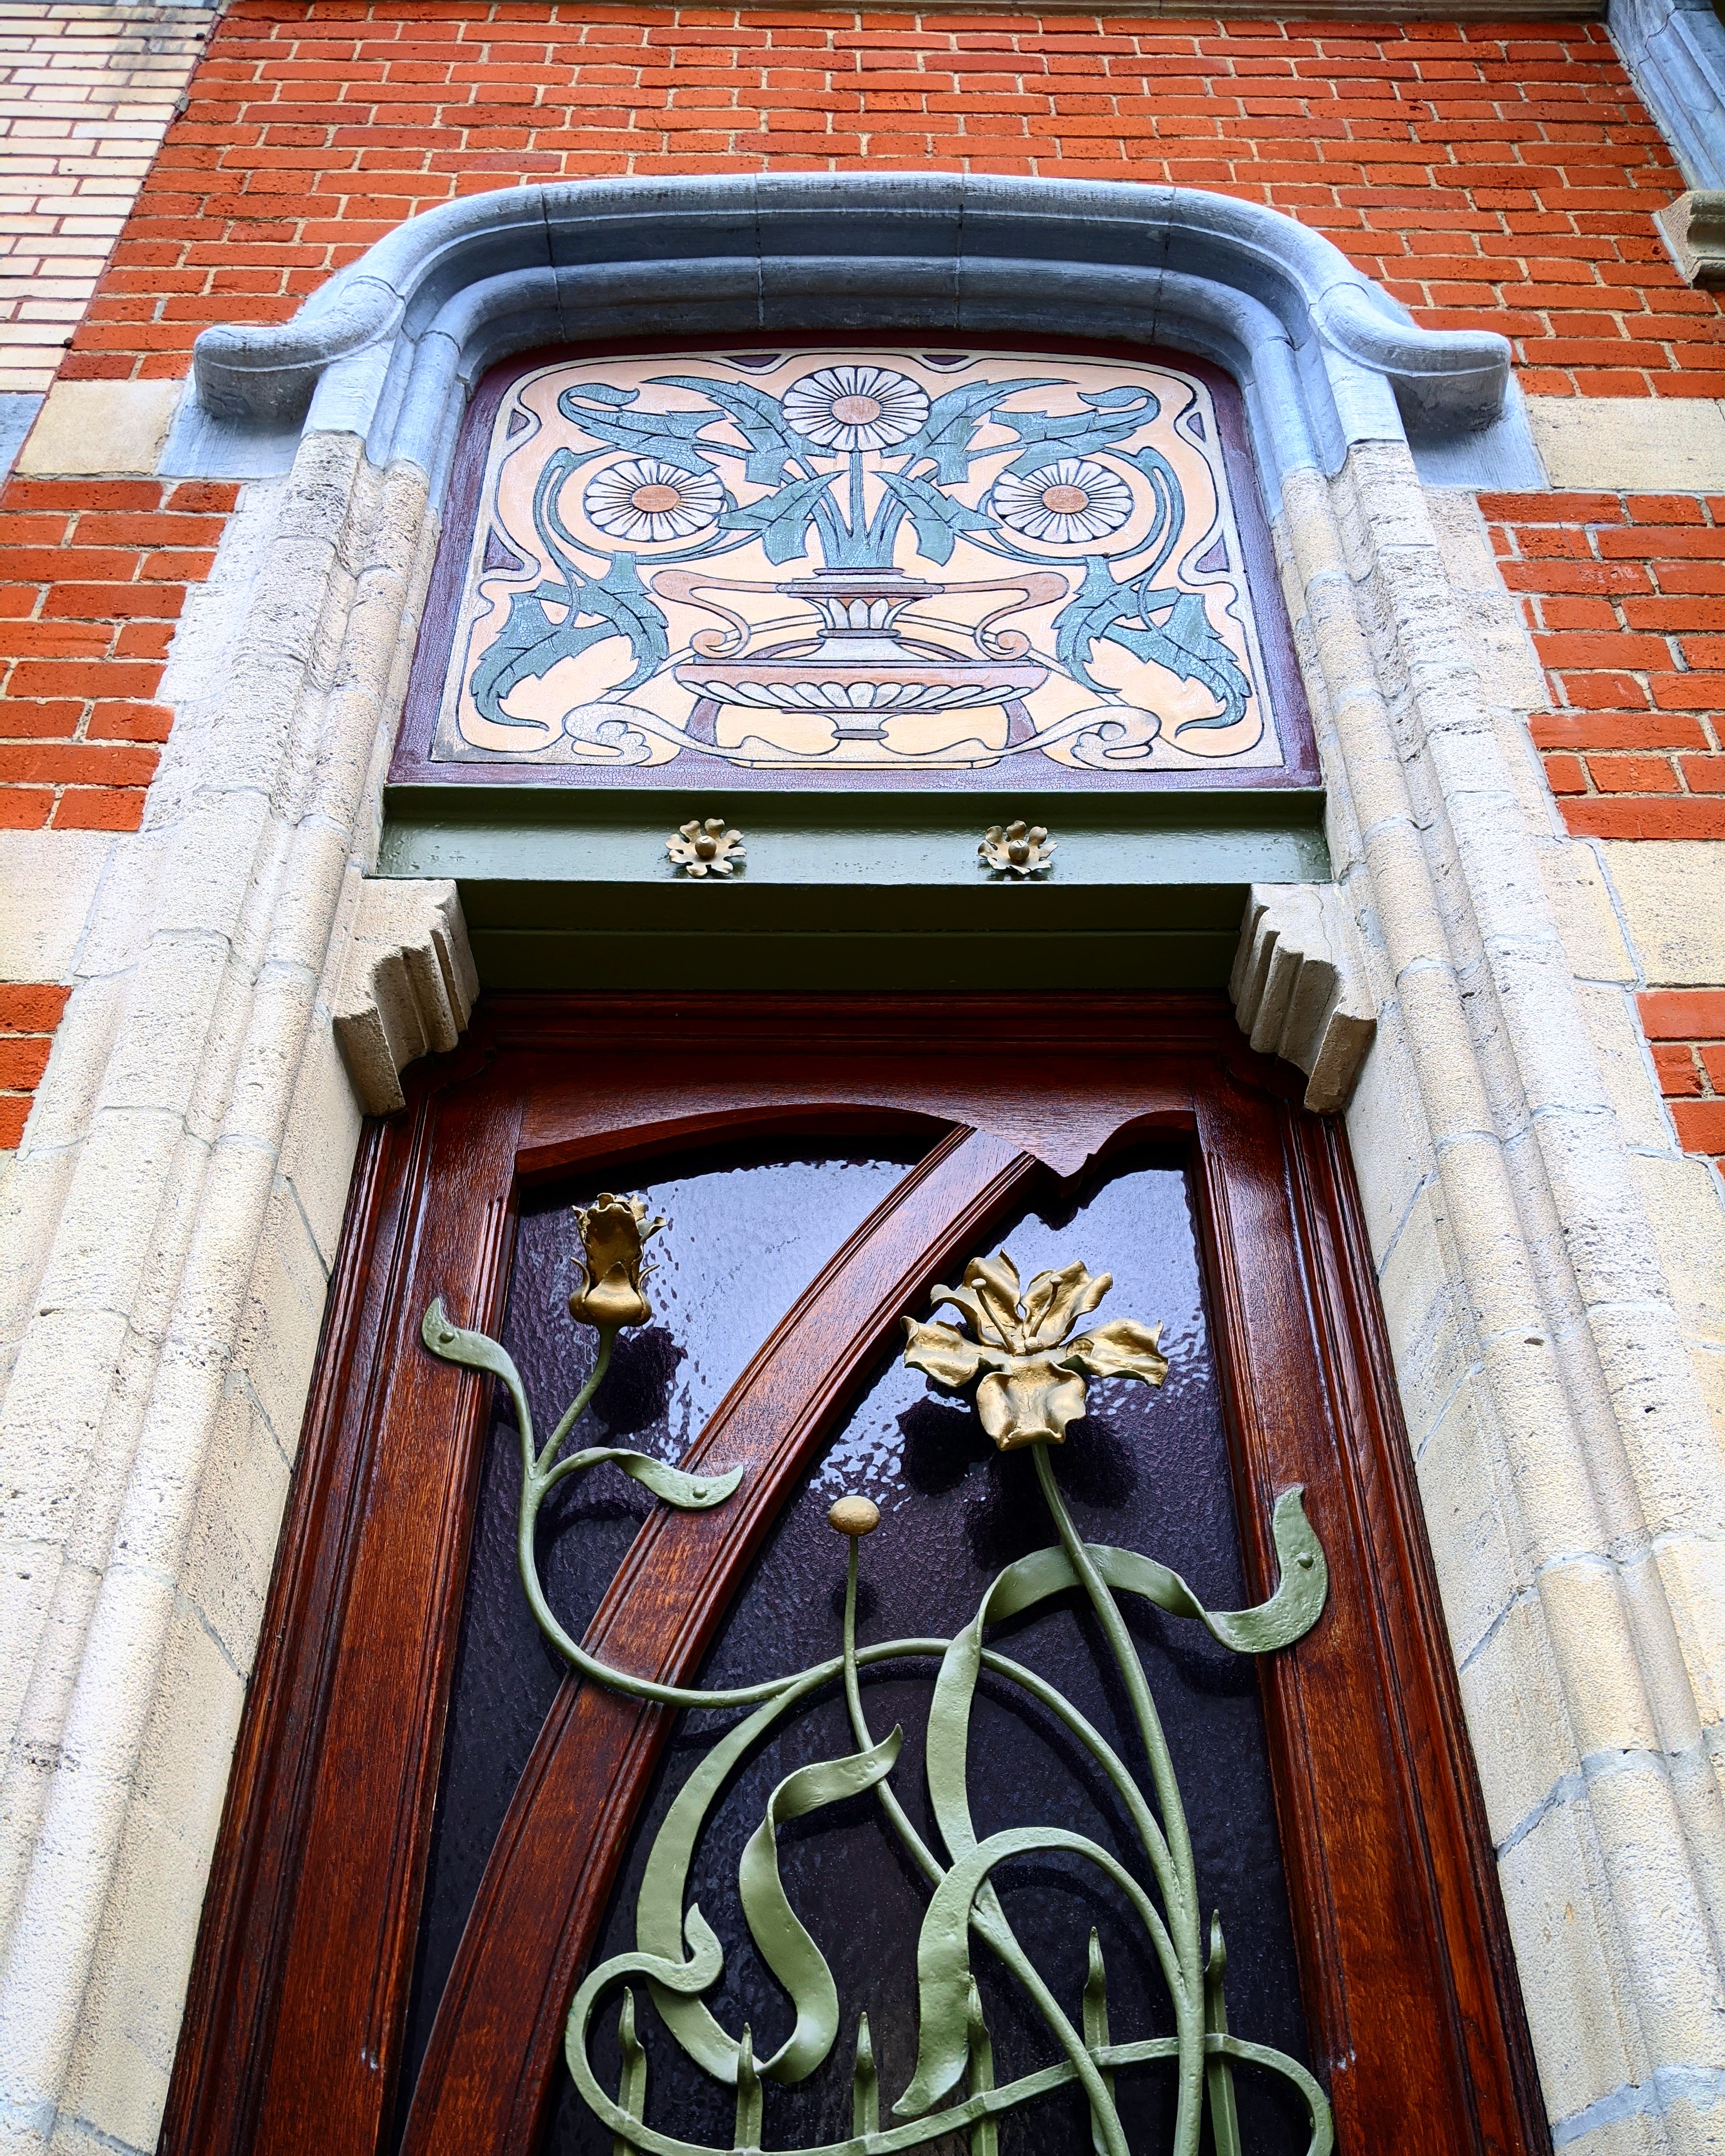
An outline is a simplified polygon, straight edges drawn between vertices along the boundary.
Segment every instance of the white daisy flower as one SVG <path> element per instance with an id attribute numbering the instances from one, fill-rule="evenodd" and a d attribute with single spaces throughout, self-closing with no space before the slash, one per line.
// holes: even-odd
<path id="1" fill-rule="evenodd" d="M 608 465 L 590 480 L 583 495 L 583 506 L 593 525 L 609 536 L 636 542 L 653 543 L 689 537 L 712 523 L 724 504 L 723 488 L 712 475 L 689 472 L 655 459 L 629 457 Z"/>
<path id="2" fill-rule="evenodd" d="M 901 373 L 874 366 L 845 366 L 818 370 L 798 378 L 785 393 L 782 404 L 786 421 L 795 432 L 825 449 L 840 451 L 880 449 L 905 441 L 925 424 L 930 402 L 922 389 Z"/>
<path id="3" fill-rule="evenodd" d="M 1132 515 L 1133 498 L 1130 487 L 1119 475 L 1093 460 L 1067 459 L 1045 466 L 1028 476 L 1004 476 L 996 481 L 989 498 L 993 513 L 1012 530 L 1037 541 L 1063 545 L 1101 538 L 1121 529 Z"/>

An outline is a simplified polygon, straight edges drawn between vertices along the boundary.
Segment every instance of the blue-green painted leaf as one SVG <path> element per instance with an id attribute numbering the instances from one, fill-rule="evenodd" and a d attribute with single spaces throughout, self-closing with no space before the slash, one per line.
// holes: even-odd
<path id="1" fill-rule="evenodd" d="M 505 700 L 523 680 L 541 679 L 561 661 L 620 635 L 630 646 L 636 665 L 619 690 L 626 690 L 649 679 L 669 655 L 668 629 L 665 616 L 640 580 L 633 554 L 619 553 L 598 577 L 586 577 L 572 567 L 572 587 L 550 583 L 512 596 L 502 631 L 474 669 L 469 690 L 480 714 L 495 724 L 521 726 L 534 722 L 513 718 L 502 709 Z M 553 603 L 564 609 L 564 619 L 554 622 L 548 609 Z"/>
<path id="2" fill-rule="evenodd" d="M 1060 664 L 1076 679 L 1100 693 L 1102 688 L 1090 671 L 1090 657 L 1094 643 L 1106 634 L 1117 619 L 1135 616 L 1139 603 L 1137 587 L 1117 582 L 1104 557 L 1086 557 L 1084 578 L 1079 589 L 1054 619 L 1056 653 Z"/>
<path id="3" fill-rule="evenodd" d="M 533 592 L 512 593 L 503 629 L 474 669 L 469 685 L 476 709 L 490 723 L 508 726 L 537 727 L 539 721 L 514 717 L 502 708 L 507 697 L 522 680 L 541 678 L 562 661 L 614 636 L 618 631 L 608 620 L 580 624 L 567 587 L 546 583 Z M 547 607 L 559 603 L 566 609 L 562 622 L 553 621 Z"/>
<path id="4" fill-rule="evenodd" d="M 705 473 L 712 470 L 711 454 L 695 439 L 703 428 L 714 423 L 713 411 L 666 411 L 639 408 L 639 390 L 625 391 L 605 384 L 581 384 L 565 390 L 558 398 L 558 411 L 595 439 L 669 464 L 682 470 Z"/>
<path id="5" fill-rule="evenodd" d="M 809 528 L 820 499 L 829 493 L 834 481 L 830 476 L 818 475 L 793 480 L 754 504 L 728 506 L 718 520 L 722 529 L 758 531 L 768 559 L 776 564 L 799 557 L 808 552 Z"/>
<path id="6" fill-rule="evenodd" d="M 1167 459 L 1151 444 L 1142 445 L 1127 459 L 1138 470 L 1147 481 L 1156 507 L 1156 516 L 1137 552 L 1141 562 L 1147 554 L 1150 564 L 1136 580 L 1141 583 L 1159 573 L 1179 542 L 1184 531 L 1186 512 L 1183 492 L 1178 476 Z"/>
<path id="7" fill-rule="evenodd" d="M 812 454 L 814 446 L 788 427 L 778 399 L 752 384 L 685 377 L 653 377 L 655 382 L 692 391 L 705 396 L 733 418 L 750 444 L 744 475 L 751 483 L 771 485 L 780 479 L 788 461 Z M 711 444 L 713 454 L 734 457 L 736 452 L 722 444 Z M 711 415 L 701 415 L 702 424 L 708 424 Z"/>
<path id="8" fill-rule="evenodd" d="M 1201 595 L 1184 593 L 1175 597 L 1166 622 L 1159 626 L 1147 619 L 1159 600 L 1166 602 L 1169 593 L 1150 593 L 1141 602 L 1146 626 L 1128 626 L 1118 617 L 1100 633 L 1146 662 L 1161 666 L 1181 679 L 1198 680 L 1224 708 L 1218 714 L 1185 721 L 1173 729 L 1175 739 L 1187 732 L 1228 727 L 1238 722 L 1251 695 L 1251 684 L 1229 648 L 1209 622 Z"/>
<path id="9" fill-rule="evenodd" d="M 915 525 L 919 551 L 929 560 L 943 564 L 951 559 L 957 532 L 993 529 L 993 520 L 942 492 L 924 478 L 907 476 L 884 470 L 879 475 L 884 485 L 905 507 Z"/>
<path id="10" fill-rule="evenodd" d="M 962 482 L 968 477 L 973 438 L 999 402 L 1014 393 L 1048 385 L 1057 377 L 1021 377 L 1006 381 L 980 382 L 961 386 L 933 399 L 924 426 L 891 452 L 908 459 L 911 466 L 925 457 L 936 462 L 936 479 L 942 483 Z"/>
<path id="11" fill-rule="evenodd" d="M 1087 557 L 1084 582 L 1055 621 L 1057 656 L 1074 677 L 1093 689 L 1101 689 L 1091 671 L 1091 658 L 1097 641 L 1113 641 L 1142 661 L 1163 667 L 1181 680 L 1198 680 L 1224 707 L 1219 715 L 1184 721 L 1174 732 L 1223 727 L 1237 723 L 1251 694 L 1251 682 L 1209 621 L 1201 595 L 1170 589 L 1147 589 L 1147 578 L 1132 583 L 1117 583 L 1104 557 Z M 1159 626 L 1153 617 L 1165 612 L 1168 619 Z"/>
<path id="12" fill-rule="evenodd" d="M 993 415 L 1001 425 L 1011 430 L 1024 446 L 1005 470 L 1014 475 L 1026 475 L 1061 459 L 1078 456 L 1110 447 L 1157 418 L 1160 401 L 1148 390 L 1123 387 L 1102 392 L 1082 393 L 1085 412 L 1058 414 L 999 412 Z"/>

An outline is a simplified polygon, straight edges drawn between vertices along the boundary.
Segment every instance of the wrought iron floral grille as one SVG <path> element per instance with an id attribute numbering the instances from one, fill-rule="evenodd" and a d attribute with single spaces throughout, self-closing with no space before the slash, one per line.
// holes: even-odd
<path id="1" fill-rule="evenodd" d="M 501 754 L 588 767 L 962 769 L 1018 762 L 1027 769 L 1114 772 L 1281 762 L 1213 399 L 1197 376 L 1147 365 L 896 352 L 849 361 L 812 352 L 566 362 L 526 374 L 506 393 L 495 419 L 434 755 L 442 759 Z"/>
<path id="2" fill-rule="evenodd" d="M 1129 2156 L 1114 2090 L 1119 2071 L 1159 2065 L 1178 2082 L 1173 2156 L 1195 2156 L 1205 2114 L 1216 2156 L 1242 2156 L 1232 2081 L 1240 2063 L 1277 2076 L 1305 2102 L 1311 2156 L 1326 2156 L 1333 2143 L 1327 2098 L 1298 2061 L 1228 2030 L 1219 1921 L 1204 1934 L 1186 1814 L 1157 1710 L 1118 1598 L 1133 1594 L 1194 1622 L 1235 1653 L 1270 1653 L 1301 1637 L 1321 1614 L 1328 1586 L 1323 1553 L 1295 1487 L 1277 1498 L 1272 1527 L 1281 1577 L 1269 1602 L 1242 1612 L 1207 1612 L 1180 1576 L 1145 1556 L 1081 1539 L 1055 1481 L 1047 1451 L 1084 1411 L 1086 1382 L 1105 1374 L 1159 1385 L 1167 1372 L 1156 1329 L 1120 1317 L 1074 1332 L 1111 1284 L 1075 1261 L 1021 1283 L 1008 1255 L 973 1260 L 958 1289 L 935 1291 L 960 1322 L 906 1321 L 906 1362 L 950 1391 L 976 1387 L 985 1429 L 1001 1450 L 1029 1449 L 1056 1540 L 999 1573 L 967 1626 L 954 1636 L 858 1643 L 859 1546 L 879 1517 L 866 1502 L 842 1501 L 830 1517 L 850 1545 L 840 1651 L 809 1666 L 755 1685 L 714 1692 L 661 1685 L 605 1667 L 566 1634 L 542 1592 L 534 1553 L 534 1524 L 551 1489 L 600 1460 L 614 1460 L 667 1503 L 692 1510 L 725 1503 L 740 1476 L 701 1477 L 611 1446 L 562 1453 L 604 1374 L 619 1329 L 647 1322 L 644 1202 L 605 1198 L 578 1216 L 584 1260 L 572 1315 L 598 1322 L 594 1369 L 545 1445 L 538 1446 L 519 1372 L 498 1342 L 451 1326 L 434 1301 L 421 1331 L 433 1353 L 502 1378 L 516 1409 L 524 1460 L 516 1543 L 521 1578 L 540 1629 L 573 1668 L 620 1692 L 680 1707 L 751 1710 L 713 1744 L 680 1789 L 654 1840 L 636 1905 L 636 1952 L 613 1956 L 586 1975 L 569 2010 L 566 2055 L 579 2095 L 625 2149 L 665 2156 L 724 2156 L 645 2123 L 648 2062 L 630 1978 L 644 1984 L 662 2021 L 685 2054 L 737 2095 L 732 2153 L 762 2148 L 765 2082 L 798 2083 L 830 2057 L 845 2019 L 832 1974 L 779 1876 L 778 1832 L 788 1821 L 870 1790 L 931 1891 L 917 1943 L 918 2051 L 913 2076 L 882 2124 L 880 2083 L 865 2016 L 854 2028 L 852 2134 L 802 2156 L 881 2156 L 967 2131 L 973 2156 L 994 2156 L 998 2118 L 1034 2097 L 1075 2082 L 1088 2101 L 1097 2156 Z M 770 2056 L 757 2058 L 751 2030 L 727 2032 L 702 2001 L 724 1971 L 721 1941 L 686 1892 L 698 1841 L 728 1777 L 793 1711 L 834 1682 L 842 1686 L 855 1750 L 797 1767 L 778 1784 L 741 1861 L 738 1896 L 751 1938 L 796 2010 L 793 2031 Z M 1153 1949 L 1174 2010 L 1173 2036 L 1117 2044 L 1110 2036 L 1106 1973 L 1095 1933 L 1081 2001 L 1059 2000 L 1016 1938 L 990 1876 L 1011 1858 L 1050 1850 L 1091 1865 L 1133 1912 Z M 971 1703 L 984 1670 L 1035 1701 L 1061 1724 L 1118 1795 L 1140 1845 L 1134 1865 L 1061 1826 L 1015 1827 L 978 1839 L 966 1789 Z M 1055 1686 L 987 1644 L 987 1627 L 1076 1589 L 1090 1605 L 1129 1700 L 1144 1771 L 1137 1772 Z M 876 1737 L 866 1720 L 860 1672 L 885 1663 L 937 1661 L 927 1730 L 926 1779 L 942 1848 L 921 1835 L 892 1787 L 902 1732 Z M 988 2033 L 970 1962 L 976 1940 L 986 1945 L 1040 2014 L 1063 2056 L 997 2087 Z M 588 2037 L 603 1998 L 619 1986 L 620 2084 L 614 2096 L 593 2071 Z"/>

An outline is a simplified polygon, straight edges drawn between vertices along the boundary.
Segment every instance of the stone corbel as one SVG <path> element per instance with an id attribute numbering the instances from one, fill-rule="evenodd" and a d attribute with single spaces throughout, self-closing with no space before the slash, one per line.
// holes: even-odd
<path id="1" fill-rule="evenodd" d="M 1228 990 L 1240 1024 L 1255 1050 L 1289 1060 L 1308 1075 L 1305 1106 L 1319 1113 L 1332 1113 L 1347 1106 L 1376 1028 L 1376 1013 L 1339 889 L 1331 885 L 1254 886 L 1250 888 Z"/>
<path id="2" fill-rule="evenodd" d="M 399 1073 L 421 1055 L 453 1050 L 468 1022 L 479 988 L 457 888 L 453 881 L 376 879 L 364 880 L 333 1012 L 333 1027 L 357 1093 L 367 1114 L 386 1114 L 405 1106 Z"/>
<path id="3" fill-rule="evenodd" d="M 1677 267 L 1690 285 L 1705 287 L 1725 286 L 1725 189 L 1695 189 L 1682 195 L 1663 209 L 1654 212 L 1654 220 Z"/>

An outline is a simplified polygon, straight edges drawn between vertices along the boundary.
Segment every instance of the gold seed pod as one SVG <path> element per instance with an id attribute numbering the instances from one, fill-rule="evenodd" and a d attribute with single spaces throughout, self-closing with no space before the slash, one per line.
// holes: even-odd
<path id="1" fill-rule="evenodd" d="M 879 1526 L 880 1517 L 879 1508 L 866 1497 L 850 1494 L 836 1501 L 829 1511 L 828 1518 L 830 1527 L 842 1534 L 853 1537 L 862 1537 L 870 1533 Z"/>

